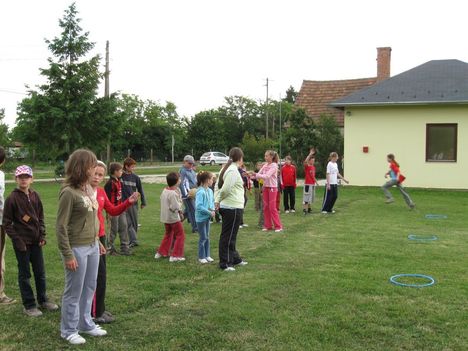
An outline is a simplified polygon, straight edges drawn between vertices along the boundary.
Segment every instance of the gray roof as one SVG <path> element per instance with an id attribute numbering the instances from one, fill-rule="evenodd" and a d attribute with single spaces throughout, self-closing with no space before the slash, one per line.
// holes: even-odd
<path id="1" fill-rule="evenodd" d="M 330 105 L 335 107 L 358 106 L 369 106 L 392 105 L 399 104 L 403 105 L 412 104 L 416 105 L 437 104 L 468 104 L 468 63 L 458 60 L 433 60 L 369 87 L 358 91 L 338 100 L 332 102 Z"/>

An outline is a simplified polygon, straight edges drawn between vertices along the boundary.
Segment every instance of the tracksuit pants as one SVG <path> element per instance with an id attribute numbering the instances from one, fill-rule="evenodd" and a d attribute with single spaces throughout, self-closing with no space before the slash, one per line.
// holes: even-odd
<path id="1" fill-rule="evenodd" d="M 165 234 L 159 247 L 157 251 L 160 254 L 165 257 L 169 256 L 176 257 L 184 257 L 184 250 L 185 234 L 182 223 L 181 221 L 174 223 L 165 223 Z M 173 245 L 172 252 L 171 254 L 171 248 Z"/>
<path id="2" fill-rule="evenodd" d="M 322 211 L 331 212 L 333 211 L 333 208 L 336 201 L 338 197 L 338 185 L 336 184 L 330 184 L 330 189 L 326 189 L 323 202 Z"/>
<path id="3" fill-rule="evenodd" d="M 264 224 L 264 228 L 270 230 L 274 228 L 277 229 L 282 229 L 282 225 L 280 220 L 279 213 L 277 207 L 277 203 L 278 189 L 275 187 L 263 187 L 263 202 Z"/>
<path id="4" fill-rule="evenodd" d="M 105 305 L 106 283 L 107 279 L 106 258 L 106 254 L 100 255 L 99 260 L 98 272 L 96 289 L 92 306 L 92 316 L 97 318 L 102 316 L 105 310 Z M 105 236 L 99 238 L 101 242 L 106 248 L 106 241 Z"/>
<path id="5" fill-rule="evenodd" d="M 295 190 L 294 186 L 285 186 L 283 190 L 283 198 L 284 210 L 287 211 L 291 210 L 295 210 Z"/>
<path id="6" fill-rule="evenodd" d="M 231 209 L 221 208 L 220 213 L 222 217 L 222 226 L 219 243 L 219 265 L 221 269 L 226 269 L 227 267 L 231 267 L 240 263 L 242 259 L 236 249 L 236 241 L 243 209 Z"/>
<path id="7" fill-rule="evenodd" d="M 382 187 L 382 189 L 387 199 L 392 200 L 393 198 L 392 194 L 390 193 L 388 189 L 394 186 L 396 186 L 399 190 L 408 206 L 414 206 L 414 204 L 408 193 L 407 193 L 402 185 L 396 179 L 392 179 L 385 183 Z"/>

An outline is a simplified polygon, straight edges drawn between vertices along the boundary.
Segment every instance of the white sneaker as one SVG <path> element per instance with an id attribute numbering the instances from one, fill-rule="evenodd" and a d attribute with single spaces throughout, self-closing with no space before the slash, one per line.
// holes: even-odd
<path id="1" fill-rule="evenodd" d="M 242 261 L 238 264 L 236 265 L 240 266 L 244 266 L 248 265 L 248 262 L 246 261 Z"/>
<path id="2" fill-rule="evenodd" d="M 99 336 L 103 336 L 107 335 L 107 331 L 103 329 L 98 325 L 96 325 L 94 329 L 86 331 L 79 331 L 82 333 L 97 337 Z"/>
<path id="3" fill-rule="evenodd" d="M 285 210 L 285 213 L 288 214 L 291 212 L 289 210 Z"/>
<path id="4" fill-rule="evenodd" d="M 209 263 L 214 262 L 214 259 L 210 257 L 207 257 L 206 259 Z"/>
<path id="5" fill-rule="evenodd" d="M 324 214 L 328 214 L 328 212 L 327 211 L 323 211 L 320 213 Z"/>
<path id="6" fill-rule="evenodd" d="M 243 225 L 241 225 L 240 224 L 239 229 L 242 229 L 243 227 Z"/>
<path id="7" fill-rule="evenodd" d="M 334 210 L 332 210 L 333 215 L 335 213 L 337 212 Z"/>
<path id="8" fill-rule="evenodd" d="M 160 259 L 158 258 L 164 257 L 158 252 L 157 252 L 154 257 L 156 259 Z"/>
<path id="9" fill-rule="evenodd" d="M 201 264 L 205 264 L 208 263 L 208 260 L 203 258 L 204 259 L 199 259 L 199 261 Z"/>
<path id="10" fill-rule="evenodd" d="M 233 267 L 228 267 L 223 270 L 226 272 L 236 271 L 235 270 L 235 268 Z"/>
<path id="11" fill-rule="evenodd" d="M 293 209 L 289 211 L 292 213 L 294 213 L 297 212 Z"/>
<path id="12" fill-rule="evenodd" d="M 248 227 L 248 224 L 243 223 L 245 224 L 241 225 L 244 227 Z"/>
<path id="13" fill-rule="evenodd" d="M 183 257 L 175 257 L 171 256 L 169 259 L 169 262 L 178 262 L 185 261 L 185 258 Z"/>
<path id="14" fill-rule="evenodd" d="M 62 336 L 62 338 L 63 338 L 69 342 L 69 343 L 73 345 L 77 345 L 86 343 L 86 340 L 77 333 L 73 334 L 72 334 L 67 337 L 66 338 Z"/>
<path id="15" fill-rule="evenodd" d="M 263 233 L 264 232 L 268 231 L 268 229 L 264 228 L 262 228 Z"/>
<path id="16" fill-rule="evenodd" d="M 275 232 L 278 233 L 283 231 L 283 229 L 281 228 L 279 229 L 275 229 Z"/>

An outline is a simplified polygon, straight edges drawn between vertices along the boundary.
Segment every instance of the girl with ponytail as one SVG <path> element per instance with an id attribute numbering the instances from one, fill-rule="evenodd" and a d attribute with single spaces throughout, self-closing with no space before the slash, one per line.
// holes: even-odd
<path id="1" fill-rule="evenodd" d="M 390 169 L 385 175 L 385 179 L 390 176 L 390 180 L 385 183 L 382 187 L 382 189 L 387 200 L 386 201 L 387 205 L 395 201 L 388 189 L 394 186 L 398 188 L 404 199 L 407 205 L 412 209 L 416 206 L 402 185 L 402 182 L 406 179 L 400 172 L 399 164 L 395 159 L 394 154 L 388 154 L 387 159 Z"/>

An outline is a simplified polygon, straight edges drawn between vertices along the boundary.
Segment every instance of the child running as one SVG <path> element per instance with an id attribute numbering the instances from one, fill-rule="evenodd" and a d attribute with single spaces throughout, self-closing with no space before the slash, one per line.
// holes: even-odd
<path id="1" fill-rule="evenodd" d="M 165 226 L 165 234 L 159 247 L 155 255 L 155 259 L 157 259 L 170 256 L 169 261 L 174 262 L 185 261 L 184 254 L 184 248 L 185 234 L 182 222 L 183 217 L 182 206 L 182 200 L 180 190 L 179 191 L 180 179 L 179 174 L 175 172 L 171 172 L 166 177 L 168 187 L 165 188 L 162 193 L 160 199 L 161 203 L 160 216 L 160 220 Z M 172 253 L 170 253 L 172 243 L 173 245 Z"/>
<path id="2" fill-rule="evenodd" d="M 387 159 L 390 169 L 385 175 L 385 179 L 390 176 L 390 180 L 383 185 L 382 189 L 387 199 L 385 203 L 389 204 L 395 201 L 388 189 L 394 186 L 396 186 L 399 190 L 410 209 L 414 209 L 415 205 L 409 195 L 405 190 L 402 184 L 405 178 L 400 172 L 399 163 L 395 160 L 395 156 L 392 154 L 388 154 Z"/>
<path id="3" fill-rule="evenodd" d="M 295 213 L 295 193 L 297 177 L 296 176 L 296 167 L 292 164 L 292 160 L 291 156 L 285 156 L 285 163 L 281 169 L 281 175 L 283 191 L 283 201 L 285 213 Z"/>
<path id="4" fill-rule="evenodd" d="M 215 215 L 214 193 L 211 188 L 213 181 L 213 174 L 210 172 L 203 172 L 198 173 L 197 178 L 198 187 L 195 200 L 195 217 L 199 235 L 198 252 L 199 262 L 202 264 L 210 263 L 214 261 L 210 256 L 210 221 Z"/>
<path id="5" fill-rule="evenodd" d="M 304 162 L 304 167 L 305 177 L 303 195 L 303 211 L 304 215 L 311 214 L 312 210 L 311 209 L 311 205 L 315 200 L 315 189 L 317 184 L 315 176 L 316 172 L 315 163 L 315 152 L 313 148 L 307 157 Z"/>
<path id="6" fill-rule="evenodd" d="M 322 214 L 336 213 L 333 209 L 335 203 L 338 197 L 338 178 L 342 179 L 345 183 L 350 184 L 339 172 L 337 162 L 339 157 L 336 152 L 332 152 L 329 157 L 329 161 L 327 165 L 326 182 L 326 189 L 323 203 Z"/>
<path id="7" fill-rule="evenodd" d="M 46 294 L 46 278 L 44 261 L 42 247 L 46 244 L 43 206 L 39 194 L 30 188 L 33 178 L 33 173 L 31 168 L 26 165 L 16 167 L 15 176 L 17 187 L 5 201 L 3 220 L 3 225 L 7 234 L 12 240 L 18 264 L 18 282 L 25 314 L 31 317 L 39 317 L 43 313 L 37 308 L 38 304 L 42 309 L 49 311 L 54 311 L 58 310 L 58 306 L 54 303 L 50 302 Z M 31 265 L 33 270 L 37 296 L 37 303 L 30 283 L 31 273 L 30 269 Z"/>
<path id="8" fill-rule="evenodd" d="M 281 232 L 283 229 L 276 203 L 278 188 L 278 155 L 275 151 L 269 150 L 265 152 L 265 159 L 266 163 L 258 173 L 252 173 L 252 178 L 261 179 L 264 181 L 263 190 L 263 203 L 264 225 L 262 231 L 272 230 L 274 225 L 275 232 Z"/>

